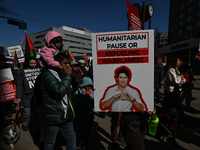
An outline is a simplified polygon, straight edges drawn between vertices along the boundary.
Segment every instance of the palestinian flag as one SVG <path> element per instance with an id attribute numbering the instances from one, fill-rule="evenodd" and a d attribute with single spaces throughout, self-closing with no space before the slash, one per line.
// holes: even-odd
<path id="1" fill-rule="evenodd" d="M 26 31 L 25 30 L 26 38 L 26 42 L 25 55 L 26 60 L 28 57 L 36 57 L 36 54 L 35 49 Z"/>
<path id="2" fill-rule="evenodd" d="M 88 61 L 88 56 L 85 55 L 87 54 L 83 54 L 84 56 L 85 61 Z"/>
<path id="3" fill-rule="evenodd" d="M 18 64 L 16 51 L 15 49 L 14 63 L 14 69 L 18 69 Z"/>
<path id="4" fill-rule="evenodd" d="M 68 47 L 68 54 L 69 60 L 75 60 L 75 59 L 70 49 Z"/>

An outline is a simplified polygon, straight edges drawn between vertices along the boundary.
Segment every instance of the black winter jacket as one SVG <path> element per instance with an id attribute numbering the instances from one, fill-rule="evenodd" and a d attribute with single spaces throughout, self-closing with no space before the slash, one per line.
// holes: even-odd
<path id="1" fill-rule="evenodd" d="M 78 87 L 78 83 L 76 77 L 70 74 L 65 74 L 62 76 L 59 75 L 61 74 L 57 71 L 54 71 L 55 74 L 53 76 L 52 72 L 49 71 L 49 69 L 43 69 L 41 75 L 41 87 L 40 85 L 41 90 L 41 94 L 44 107 L 45 119 L 46 124 L 51 125 L 60 124 L 68 120 L 74 119 L 75 116 L 74 111 L 73 104 L 71 98 L 69 91 L 71 83 L 74 89 Z M 66 94 L 67 94 L 68 98 L 68 104 L 66 118 L 64 116 L 64 109 L 61 101 Z M 56 75 L 60 77 L 61 81 L 58 80 L 58 78 L 56 78 Z"/>

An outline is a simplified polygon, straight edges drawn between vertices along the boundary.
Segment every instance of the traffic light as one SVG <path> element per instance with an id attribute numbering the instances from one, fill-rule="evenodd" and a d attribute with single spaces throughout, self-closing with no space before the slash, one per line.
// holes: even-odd
<path id="1" fill-rule="evenodd" d="M 26 23 L 22 21 L 20 22 L 19 23 L 19 29 L 27 30 L 27 23 Z"/>
<path id="2" fill-rule="evenodd" d="M 17 21 L 8 19 L 7 22 L 9 24 L 16 25 L 20 28 L 19 29 L 27 30 L 27 23 L 26 23 L 23 21 Z"/>

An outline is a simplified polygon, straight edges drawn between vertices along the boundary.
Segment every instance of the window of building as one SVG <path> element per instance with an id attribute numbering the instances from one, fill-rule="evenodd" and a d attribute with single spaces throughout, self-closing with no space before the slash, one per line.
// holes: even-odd
<path id="1" fill-rule="evenodd" d="M 38 35 L 35 39 L 44 37 L 46 35 L 44 34 L 40 35 Z"/>
<path id="2" fill-rule="evenodd" d="M 183 4 L 180 6 L 180 10 L 182 10 L 184 8 L 184 4 Z"/>
<path id="3" fill-rule="evenodd" d="M 179 35 L 182 34 L 182 29 L 179 30 Z"/>
<path id="4" fill-rule="evenodd" d="M 197 12 L 197 17 L 199 17 L 200 15 L 200 11 Z"/>
<path id="5" fill-rule="evenodd" d="M 183 13 L 181 13 L 180 16 L 181 19 L 183 17 Z"/>
<path id="6" fill-rule="evenodd" d="M 190 22 L 191 21 L 191 17 L 190 15 L 187 19 L 187 22 Z"/>
<path id="7" fill-rule="evenodd" d="M 182 26 L 183 25 L 183 21 L 180 21 L 179 24 L 179 26 Z"/>
<path id="8" fill-rule="evenodd" d="M 32 44 L 39 44 L 43 42 L 40 41 L 36 41 Z"/>
<path id="9" fill-rule="evenodd" d="M 191 25 L 188 25 L 187 27 L 187 31 L 190 31 L 191 29 Z"/>
<path id="10" fill-rule="evenodd" d="M 193 0 L 189 0 L 189 3 L 193 2 L 191 1 Z"/>
<path id="11" fill-rule="evenodd" d="M 188 8 L 188 12 L 189 14 L 192 10 L 192 6 Z"/>
<path id="12" fill-rule="evenodd" d="M 67 40 L 63 39 L 63 41 L 73 43 L 85 45 L 85 43 L 81 42 L 74 41 L 70 40 Z"/>
<path id="13" fill-rule="evenodd" d="M 91 41 L 91 39 L 80 37 L 72 35 L 66 34 L 65 35 L 67 36 L 80 39 Z"/>
<path id="14" fill-rule="evenodd" d="M 197 20 L 196 27 L 200 27 L 200 19 L 198 22 Z"/>

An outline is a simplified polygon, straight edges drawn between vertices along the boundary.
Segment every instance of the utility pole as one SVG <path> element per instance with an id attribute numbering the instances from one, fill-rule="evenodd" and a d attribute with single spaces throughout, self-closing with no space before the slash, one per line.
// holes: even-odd
<path id="1" fill-rule="evenodd" d="M 143 10 L 142 16 L 143 14 L 142 21 L 142 29 L 144 30 L 145 17 L 145 1 L 143 1 L 143 9 L 142 12 Z"/>
<path id="2" fill-rule="evenodd" d="M 158 53 L 157 50 L 158 52 L 157 48 L 157 44 L 158 40 L 157 37 L 157 33 L 158 27 L 156 27 L 156 39 L 155 37 L 156 41 L 156 44 L 155 53 L 157 57 Z"/>
<path id="3" fill-rule="evenodd" d="M 191 26 L 190 33 L 190 38 L 189 51 L 189 61 L 191 58 L 191 42 L 192 32 L 192 28 Z"/>

